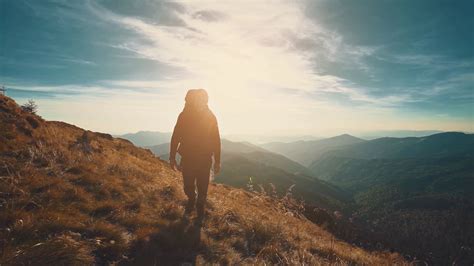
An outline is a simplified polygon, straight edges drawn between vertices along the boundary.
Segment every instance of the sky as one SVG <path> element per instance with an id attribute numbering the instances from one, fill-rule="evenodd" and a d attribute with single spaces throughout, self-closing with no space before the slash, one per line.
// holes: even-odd
<path id="1" fill-rule="evenodd" d="M 33 98 L 39 105 L 39 114 L 49 120 L 60 120 L 91 130 L 118 134 L 143 130 L 170 132 L 183 105 L 186 91 L 192 88 L 205 88 L 210 96 L 209 104 L 218 119 L 223 134 L 327 135 L 382 130 L 415 130 L 474 131 L 474 1 L 400 0 L 396 1 L 362 0 L 266 1 L 260 0 L 222 1 L 96 0 L 72 1 L 0 0 L 0 84 L 7 86 L 7 94 L 21 103 Z"/>

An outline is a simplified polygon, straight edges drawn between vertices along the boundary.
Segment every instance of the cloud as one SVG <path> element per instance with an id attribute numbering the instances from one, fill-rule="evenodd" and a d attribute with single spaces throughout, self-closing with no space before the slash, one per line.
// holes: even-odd
<path id="1" fill-rule="evenodd" d="M 222 20 L 226 18 L 226 15 L 220 12 L 212 10 L 201 10 L 192 14 L 193 19 L 197 19 L 209 22 L 214 22 Z"/>
<path id="2" fill-rule="evenodd" d="M 243 95 L 245 91 L 263 90 L 273 88 L 290 88 L 303 91 L 315 91 L 347 94 L 352 100 L 374 103 L 378 102 L 356 87 L 349 88 L 350 83 L 335 76 L 318 74 L 318 61 L 322 56 L 326 60 L 356 64 L 361 67 L 364 65 L 358 59 L 373 53 L 374 48 L 349 46 L 343 42 L 342 37 L 319 26 L 304 16 L 301 6 L 282 1 L 274 1 L 271 5 L 261 2 L 251 3 L 245 2 L 241 3 L 189 2 L 183 3 L 185 12 L 176 14 L 187 25 L 182 27 L 170 27 L 166 25 L 148 23 L 144 20 L 135 17 L 121 16 L 96 5 L 95 10 L 100 16 L 116 23 L 138 34 L 147 41 L 128 41 L 114 46 L 135 53 L 139 56 L 181 68 L 188 74 L 188 84 L 197 84 L 210 88 L 215 87 L 238 92 Z"/>
<path id="3" fill-rule="evenodd" d="M 403 21 L 404 14 L 391 14 L 391 3 L 381 2 L 364 9 L 360 3 L 324 1 L 318 2 L 318 9 L 311 8 L 314 1 L 191 1 L 172 2 L 161 1 L 90 0 L 82 3 L 63 1 L 38 2 L 30 1 L 5 4 L 9 11 L 1 31 L 12 38 L 0 53 L 2 64 L 2 81 L 17 89 L 17 96 L 24 99 L 30 94 L 43 99 L 42 105 L 49 115 L 65 114 L 63 120 L 75 119 L 70 110 L 62 105 L 76 106 L 91 115 L 102 111 L 104 102 L 121 117 L 138 117 L 129 130 L 156 129 L 154 121 L 158 115 L 165 131 L 174 122 L 165 115 L 179 112 L 187 88 L 204 87 L 210 92 L 210 103 L 228 132 L 248 132 L 252 130 L 258 133 L 291 130 L 307 133 L 329 129 L 356 129 L 360 127 L 393 127 L 411 119 L 405 114 L 426 115 L 420 125 L 432 124 L 439 109 L 452 116 L 466 117 L 469 111 L 466 106 L 472 102 L 472 82 L 473 64 L 466 52 L 456 52 L 463 45 L 450 46 L 439 38 L 442 33 L 449 37 L 449 29 L 434 21 L 416 23 L 416 12 L 408 12 L 411 19 Z M 84 127 L 126 131 L 126 124 L 96 123 L 78 115 Z M 16 20 L 12 13 L 30 19 Z M 432 50 L 437 44 L 441 42 L 443 49 Z M 407 123 L 407 127 L 418 127 L 416 123 Z M 428 9 L 437 14 L 436 9 Z"/>
<path id="4" fill-rule="evenodd" d="M 346 43 L 341 35 L 325 28 L 305 16 L 301 6 L 291 2 L 275 1 L 270 5 L 263 2 L 248 3 L 210 2 L 182 2 L 183 9 L 173 14 L 184 24 L 170 26 L 139 17 L 120 15 L 99 5 L 91 6 L 98 17 L 114 23 L 140 37 L 113 44 L 114 47 L 135 53 L 137 57 L 144 58 L 181 69 L 180 75 L 159 76 L 157 80 L 109 80 L 101 83 L 105 86 L 133 89 L 147 88 L 149 92 L 156 90 L 180 101 L 187 88 L 204 87 L 210 91 L 211 103 L 224 120 L 228 130 L 237 131 L 243 127 L 269 131 L 281 128 L 280 121 L 288 122 L 298 117 L 300 121 L 291 123 L 294 130 L 306 126 L 315 114 L 325 115 L 324 124 L 341 125 L 347 123 L 347 113 L 361 117 L 367 115 L 378 121 L 377 115 L 391 115 L 394 108 L 408 102 L 416 102 L 409 94 L 387 94 L 380 96 L 371 95 L 371 88 L 362 86 L 347 79 L 326 72 L 324 63 L 330 62 L 360 69 L 368 74 L 371 70 L 363 59 L 376 53 L 380 47 L 357 46 Z M 282 118 L 279 122 L 274 119 L 275 115 Z M 318 125 L 313 129 L 322 129 Z"/>

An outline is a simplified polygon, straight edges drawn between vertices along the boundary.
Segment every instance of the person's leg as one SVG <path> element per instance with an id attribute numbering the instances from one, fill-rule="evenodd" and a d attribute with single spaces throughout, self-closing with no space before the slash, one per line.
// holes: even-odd
<path id="1" fill-rule="evenodd" d="M 196 176 L 194 172 L 191 167 L 181 164 L 182 168 L 183 180 L 183 185 L 184 191 L 186 195 L 188 198 L 188 202 L 186 208 L 187 211 L 191 211 L 194 206 L 196 199 Z"/>
<path id="2" fill-rule="evenodd" d="M 196 199 L 196 187 L 195 182 L 196 180 L 194 175 L 190 174 L 191 175 L 185 175 L 183 172 L 183 183 L 184 191 L 189 200 L 190 201 L 194 202 Z"/>
<path id="3" fill-rule="evenodd" d="M 197 209 L 198 215 L 201 216 L 204 214 L 204 209 L 207 197 L 207 194 L 210 177 L 210 170 L 212 162 L 210 158 L 209 160 L 204 160 L 197 171 L 196 172 L 196 184 L 198 192 L 196 207 Z"/>

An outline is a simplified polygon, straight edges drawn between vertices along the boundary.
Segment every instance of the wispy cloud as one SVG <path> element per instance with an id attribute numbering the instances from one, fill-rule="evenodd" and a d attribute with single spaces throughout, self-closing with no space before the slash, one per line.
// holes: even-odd
<path id="1" fill-rule="evenodd" d="M 270 5 L 264 2 L 244 2 L 240 3 L 218 2 L 186 2 L 184 11 L 176 15 L 186 24 L 181 27 L 154 24 L 135 17 L 127 17 L 116 14 L 97 5 L 92 7 L 98 16 L 114 22 L 140 35 L 146 40 L 130 41 L 117 44 L 114 47 L 133 52 L 144 58 L 156 60 L 162 63 L 182 68 L 187 74 L 187 86 L 201 86 L 243 94 L 257 90 L 288 88 L 309 92 L 323 92 L 341 93 L 356 101 L 364 101 L 371 104 L 402 101 L 402 97 L 386 97 L 386 99 L 377 99 L 365 93 L 363 89 L 352 87 L 350 82 L 339 77 L 326 74 L 318 74 L 318 59 L 323 57 L 327 60 L 356 64 L 358 67 L 367 69 L 359 58 L 372 54 L 376 48 L 352 46 L 344 43 L 341 36 L 318 25 L 303 14 L 302 6 L 291 2 L 275 1 Z"/>
<path id="2" fill-rule="evenodd" d="M 182 1 L 178 2 L 156 1 L 90 1 L 82 2 L 54 1 L 46 3 L 25 0 L 15 5 L 25 8 L 35 23 L 31 26 L 26 19 L 18 31 L 7 32 L 19 45 L 9 46 L 9 53 L 1 52 L 3 82 L 17 89 L 17 94 L 24 98 L 30 93 L 42 99 L 43 109 L 50 115 L 58 112 L 71 113 L 61 105 L 79 106 L 82 102 L 84 112 L 97 113 L 105 105 L 121 117 L 140 116 L 128 130 L 157 129 L 153 122 L 158 115 L 164 130 L 172 126 L 173 121 L 165 116 L 166 112 L 175 113 L 179 111 L 186 90 L 195 87 L 205 87 L 210 93 L 212 106 L 222 121 L 223 129 L 232 132 L 254 131 L 259 133 L 286 130 L 301 132 L 378 127 L 395 127 L 406 122 L 405 113 L 415 109 L 424 109 L 427 121 L 408 124 L 404 128 L 426 125 L 434 110 L 442 106 L 447 113 L 462 104 L 464 109 L 472 95 L 472 63 L 470 58 L 454 57 L 440 51 L 417 51 L 431 45 L 438 38 L 436 21 L 421 25 L 390 20 L 377 20 L 384 5 L 380 4 L 371 17 L 361 17 L 368 12 L 335 4 L 338 12 L 334 13 L 323 4 L 317 13 L 307 6 L 313 1 Z M 127 131 L 127 124 L 104 122 L 107 126 L 82 118 L 81 123 L 92 128 L 110 128 L 114 131 Z M 419 38 L 411 37 L 414 33 L 430 31 Z M 28 77 L 27 83 L 17 77 Z M 75 119 L 72 115 L 61 119 Z"/>

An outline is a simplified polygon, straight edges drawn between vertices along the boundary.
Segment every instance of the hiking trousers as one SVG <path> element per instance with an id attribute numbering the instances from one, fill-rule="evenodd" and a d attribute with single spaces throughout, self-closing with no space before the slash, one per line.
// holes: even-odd
<path id="1" fill-rule="evenodd" d="M 195 158 L 191 157 L 183 158 L 182 156 L 180 164 L 183 176 L 184 191 L 187 196 L 189 201 L 192 203 L 196 202 L 197 208 L 203 208 L 206 202 L 208 187 L 210 179 L 210 171 L 212 163 L 212 156 L 201 156 Z M 197 189 L 197 202 L 196 199 L 196 187 Z"/>

